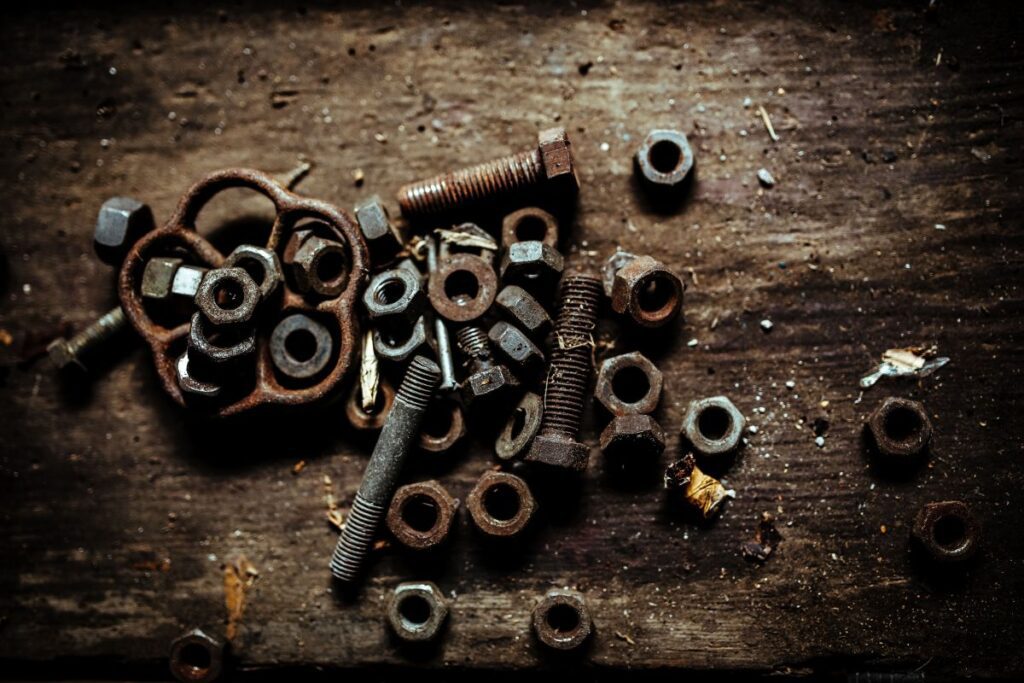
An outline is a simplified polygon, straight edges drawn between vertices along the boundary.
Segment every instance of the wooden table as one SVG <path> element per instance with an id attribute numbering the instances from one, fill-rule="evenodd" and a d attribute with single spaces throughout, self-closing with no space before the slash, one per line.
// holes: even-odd
<path id="1" fill-rule="evenodd" d="M 1024 671 L 1021 467 L 1022 215 L 1022 21 L 1014 4 L 922 3 L 885 9 L 849 2 L 526 5 L 385 6 L 227 9 L 196 3 L 167 14 L 148 9 L 54 12 L 31 8 L 3 19 L 0 114 L 5 202 L 0 293 L 0 501 L 0 657 L 5 675 L 161 676 L 170 639 L 194 624 L 224 630 L 223 564 L 245 556 L 258 570 L 233 647 L 239 669 L 307 671 L 375 665 L 510 669 L 560 665 L 538 650 L 527 626 L 532 605 L 549 586 L 575 586 L 587 594 L 597 633 L 582 663 L 604 669 L 725 669 L 757 674 L 919 669 L 931 676 L 1015 677 Z M 669 433 L 668 457 L 681 454 L 677 430 L 691 398 L 728 394 L 758 430 L 723 476 L 738 495 L 714 522 L 699 525 L 667 503 L 658 471 L 625 480 L 607 471 L 596 448 L 580 489 L 544 499 L 536 532 L 521 553 L 492 555 L 474 538 L 464 514 L 449 552 L 427 564 L 392 547 L 379 551 L 360 599 L 344 603 L 333 594 L 326 565 L 337 534 L 324 522 L 326 475 L 344 511 L 357 487 L 369 449 L 346 432 L 340 408 L 240 428 L 193 421 L 160 392 L 150 358 L 137 341 L 118 341 L 88 380 L 59 380 L 44 361 L 27 359 L 67 321 L 77 330 L 116 303 L 110 271 L 91 255 L 90 232 L 98 204 L 115 193 L 141 197 L 165 220 L 186 187 L 211 169 L 245 165 L 283 174 L 305 159 L 314 165 L 298 191 L 348 207 L 373 192 L 392 200 L 399 185 L 458 164 L 524 148 L 551 124 L 567 126 L 581 167 L 581 204 L 568 244 L 597 262 L 617 247 L 658 255 L 687 279 L 685 318 L 666 338 L 603 338 L 617 350 L 643 349 L 667 376 L 660 419 Z M 937 427 L 930 460 L 904 478 L 889 477 L 866 458 L 861 427 L 867 414 L 888 394 L 922 399 Z M 908 548 L 910 522 L 923 502 L 953 498 L 967 500 L 985 525 L 979 560 L 954 578 L 917 563 Z M 652 212 L 633 176 L 631 156 L 644 134 L 655 126 L 684 129 L 698 157 L 693 193 L 676 213 Z M 382 618 L 384 596 L 406 578 L 432 578 L 454 599 L 448 632 L 438 650 L 413 659 L 392 645 Z M 886 380 L 863 393 L 857 384 L 887 348 L 933 344 L 952 362 L 927 379 Z M 455 461 L 419 459 L 408 478 L 437 477 L 462 498 L 494 458 L 483 440 Z M 740 556 L 764 511 L 774 514 L 784 541 L 762 567 Z M 258 201 L 211 206 L 210 226 L 236 211 L 259 213 Z M 593 417 L 584 434 L 593 444 L 605 420 Z M 761 189 L 755 175 L 763 166 L 778 182 Z M 827 421 L 823 448 L 815 445 L 817 419 Z M 771 141 L 759 108 L 763 107 L 780 139 Z"/>

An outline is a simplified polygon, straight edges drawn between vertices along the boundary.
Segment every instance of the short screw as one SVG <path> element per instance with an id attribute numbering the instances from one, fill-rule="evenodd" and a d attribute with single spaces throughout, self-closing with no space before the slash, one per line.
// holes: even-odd
<path id="1" fill-rule="evenodd" d="M 391 501 L 405 460 L 419 439 L 420 424 L 439 382 L 440 370 L 434 362 L 422 356 L 413 359 L 396 395 L 391 409 L 384 424 L 330 563 L 331 574 L 342 582 L 353 582 L 357 577 Z"/>
<path id="2" fill-rule="evenodd" d="M 491 351 L 489 338 L 481 328 L 474 326 L 467 326 L 458 330 L 456 334 L 459 347 L 466 357 L 469 370 L 472 374 L 495 366 Z"/>
<path id="3" fill-rule="evenodd" d="M 61 337 L 54 340 L 47 346 L 48 355 L 54 365 L 59 369 L 63 369 L 73 364 L 84 370 L 85 366 L 81 359 L 87 353 L 101 345 L 127 326 L 127 322 L 123 309 L 119 306 L 108 312 L 70 339 Z"/>
<path id="4" fill-rule="evenodd" d="M 457 387 L 455 376 L 453 357 L 450 337 L 445 322 L 441 316 L 434 314 L 435 339 L 437 344 L 437 352 L 441 375 L 440 390 L 444 392 L 454 391 Z M 427 242 L 427 262 L 429 274 L 435 272 L 438 266 L 438 247 L 436 238 L 431 237 Z"/>

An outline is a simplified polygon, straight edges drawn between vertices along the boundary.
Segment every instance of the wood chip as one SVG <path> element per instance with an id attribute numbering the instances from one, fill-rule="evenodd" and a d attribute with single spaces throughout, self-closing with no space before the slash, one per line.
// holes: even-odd
<path id="1" fill-rule="evenodd" d="M 360 390 L 361 406 L 364 411 L 372 411 L 377 401 L 377 395 L 379 384 L 379 372 L 378 361 L 373 344 L 373 334 L 372 330 L 367 330 L 364 337 L 360 365 Z"/>
<path id="2" fill-rule="evenodd" d="M 292 469 L 292 473 L 295 475 L 299 474 L 305 467 L 307 463 L 305 460 L 300 460 L 293 465 Z"/>
<path id="3" fill-rule="evenodd" d="M 232 563 L 228 563 L 222 566 L 225 601 L 227 616 L 225 635 L 226 639 L 230 641 L 236 637 L 244 611 L 247 591 L 253 587 L 259 574 L 255 566 L 244 556 L 240 556 Z"/>
<path id="4" fill-rule="evenodd" d="M 759 105 L 758 110 L 764 124 L 773 142 L 777 142 L 780 138 L 776 133 L 767 112 L 762 105 Z"/>
<path id="5" fill-rule="evenodd" d="M 615 636 L 621 640 L 625 641 L 627 643 L 632 646 L 637 645 L 633 638 L 629 635 L 625 633 L 619 631 L 615 631 Z"/>

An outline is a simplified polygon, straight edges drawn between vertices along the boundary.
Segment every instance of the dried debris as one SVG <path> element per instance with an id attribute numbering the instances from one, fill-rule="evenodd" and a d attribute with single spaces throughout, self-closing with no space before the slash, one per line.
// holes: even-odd
<path id="1" fill-rule="evenodd" d="M 743 543 L 741 547 L 741 552 L 744 558 L 762 565 L 779 545 L 782 539 L 781 535 L 775 527 L 773 515 L 764 511 L 754 538 Z"/>
<path id="2" fill-rule="evenodd" d="M 233 640 L 237 634 L 244 610 L 247 591 L 254 586 L 259 574 L 255 566 L 244 556 L 240 556 L 233 562 L 222 565 L 225 602 L 227 613 L 225 636 L 228 641 Z"/>
<path id="3" fill-rule="evenodd" d="M 498 251 L 498 245 L 492 237 L 474 224 L 467 223 L 448 229 L 436 229 L 435 233 L 443 243 L 471 249 L 479 249 L 491 251 Z"/>
<path id="4" fill-rule="evenodd" d="M 767 169 L 762 167 L 757 172 L 757 179 L 762 186 L 766 188 L 773 188 L 776 182 L 773 175 Z"/>
<path id="5" fill-rule="evenodd" d="M 360 390 L 361 406 L 364 411 L 371 412 L 377 403 L 377 396 L 380 379 L 378 361 L 373 344 L 373 330 L 367 330 L 364 336 L 360 366 Z"/>
<path id="6" fill-rule="evenodd" d="M 636 645 L 635 641 L 630 635 L 620 631 L 615 631 L 614 635 L 621 640 L 632 646 Z"/>
<path id="7" fill-rule="evenodd" d="M 683 458 L 673 463 L 665 471 L 665 488 L 680 491 L 687 502 L 699 511 L 706 520 L 714 515 L 726 498 L 735 498 L 735 491 L 724 487 L 720 481 L 702 472 L 696 465 L 693 454 L 688 454 Z"/>
<path id="8" fill-rule="evenodd" d="M 330 525 L 339 531 L 341 531 L 344 521 L 344 517 L 338 508 L 336 500 L 333 493 L 333 484 L 331 478 L 325 474 L 323 478 L 324 497 L 326 508 L 326 519 Z"/>
<path id="9" fill-rule="evenodd" d="M 926 377 L 945 365 L 951 360 L 947 357 L 939 357 L 937 353 L 937 346 L 932 345 L 928 347 L 923 346 L 887 349 L 882 355 L 880 364 L 870 373 L 859 380 L 859 386 L 864 389 L 872 387 L 881 377 L 907 376 Z"/>
<path id="10" fill-rule="evenodd" d="M 767 131 L 773 142 L 778 142 L 780 138 L 775 131 L 768 114 L 762 105 L 758 105 L 758 112 L 761 117 Z"/>

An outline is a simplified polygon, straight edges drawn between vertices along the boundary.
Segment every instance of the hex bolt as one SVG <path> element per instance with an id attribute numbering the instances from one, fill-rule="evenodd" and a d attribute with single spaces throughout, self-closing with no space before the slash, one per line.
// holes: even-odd
<path id="1" fill-rule="evenodd" d="M 82 369 L 86 369 L 82 357 L 107 341 L 127 326 L 127 321 L 123 309 L 119 306 L 108 312 L 70 339 L 61 337 L 54 340 L 47 346 L 48 355 L 53 364 L 59 369 L 63 369 L 73 364 Z"/>
<path id="2" fill-rule="evenodd" d="M 535 462 L 581 471 L 586 468 L 590 449 L 577 441 L 585 407 L 587 403 L 586 396 L 592 373 L 593 332 L 596 324 L 598 306 L 603 289 L 601 281 L 596 275 L 577 273 L 568 275 L 563 280 L 560 293 L 560 309 L 556 322 L 544 397 L 544 408 L 540 430 L 524 460 Z"/>
<path id="3" fill-rule="evenodd" d="M 400 476 L 403 464 L 418 442 L 421 422 L 440 380 L 440 370 L 434 362 L 422 356 L 413 359 L 396 395 L 391 410 L 386 419 L 330 563 L 331 574 L 337 579 L 347 583 L 356 579 L 389 506 Z"/>
<path id="4" fill-rule="evenodd" d="M 438 315 L 434 315 L 435 339 L 437 347 L 437 353 L 441 374 L 440 390 L 444 392 L 451 392 L 457 388 L 451 343 L 447 327 L 443 318 Z M 429 272 L 434 273 L 438 266 L 438 250 L 436 238 L 432 238 L 427 241 L 427 263 Z"/>
<path id="5" fill-rule="evenodd" d="M 463 384 L 463 398 L 467 407 L 477 399 L 481 399 L 502 393 L 518 382 L 507 367 L 494 361 L 488 336 L 481 328 L 470 325 L 460 329 L 456 334 L 459 347 L 466 357 L 469 374 Z"/>
<path id="6" fill-rule="evenodd" d="M 573 189 L 579 188 L 570 143 L 564 129 L 556 128 L 540 132 L 536 148 L 444 174 L 402 187 L 399 192 L 398 200 L 402 213 L 409 218 L 449 213 L 457 209 L 466 209 L 472 205 L 538 189 L 546 183 L 567 180 Z"/>

